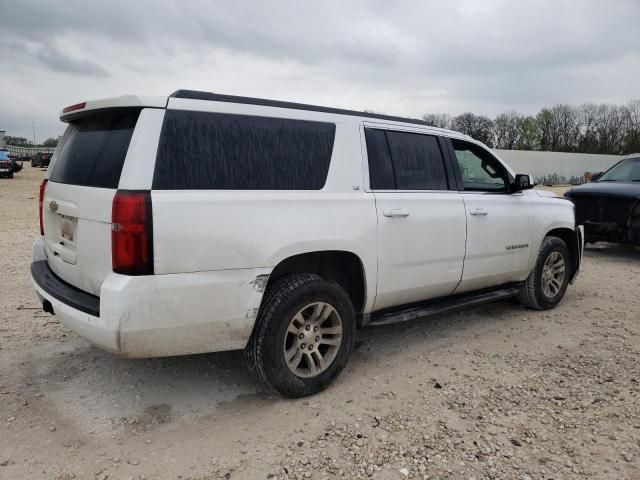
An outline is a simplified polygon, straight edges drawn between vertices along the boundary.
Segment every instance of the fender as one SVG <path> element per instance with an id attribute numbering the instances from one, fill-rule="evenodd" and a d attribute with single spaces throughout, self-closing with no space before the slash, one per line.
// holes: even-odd
<path id="1" fill-rule="evenodd" d="M 364 296 L 363 313 L 369 313 L 373 307 L 376 293 L 377 279 L 377 262 L 376 251 L 368 253 L 359 246 L 352 242 L 346 241 L 336 241 L 329 244 L 321 240 L 322 241 L 311 241 L 299 242 L 290 244 L 279 250 L 269 257 L 269 272 L 270 274 L 283 262 L 293 257 L 316 253 L 329 252 L 340 252 L 350 254 L 358 258 L 362 267 L 362 272 L 364 280 Z"/>
<path id="2" fill-rule="evenodd" d="M 534 237 L 533 239 L 531 253 L 528 265 L 528 272 L 530 272 L 534 267 L 543 239 L 550 234 L 550 232 L 561 230 L 566 230 L 569 235 L 574 235 L 575 225 L 574 221 L 562 220 L 552 222 L 541 225 L 537 224 L 540 219 L 536 216 L 536 224 L 534 228 Z"/>

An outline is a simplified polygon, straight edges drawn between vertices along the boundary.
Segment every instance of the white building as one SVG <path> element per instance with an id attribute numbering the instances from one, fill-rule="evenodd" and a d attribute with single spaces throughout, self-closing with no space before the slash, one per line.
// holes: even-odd
<path id="1" fill-rule="evenodd" d="M 587 172 L 600 172 L 606 170 L 620 160 L 623 156 L 613 155 L 590 154 L 535 151 L 510 150 L 493 150 L 517 173 L 527 173 L 538 179 L 545 177 L 557 176 L 568 181 L 573 177 L 582 177 Z"/>

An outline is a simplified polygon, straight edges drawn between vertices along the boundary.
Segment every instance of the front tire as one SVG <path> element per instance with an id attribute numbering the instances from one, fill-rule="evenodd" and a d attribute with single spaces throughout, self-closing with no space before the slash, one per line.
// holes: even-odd
<path id="1" fill-rule="evenodd" d="M 269 287 L 263 300 L 253 332 L 245 351 L 247 362 L 259 379 L 284 396 L 295 398 L 311 395 L 323 390 L 337 377 L 346 364 L 351 353 L 355 336 L 355 313 L 349 297 L 339 285 L 314 274 L 294 274 L 281 278 Z"/>
<path id="2" fill-rule="evenodd" d="M 530 308 L 538 310 L 547 310 L 555 307 L 563 298 L 569 282 L 571 264 L 569 251 L 565 242 L 557 237 L 548 236 L 544 238 L 533 270 L 522 286 L 518 296 L 519 302 Z"/>

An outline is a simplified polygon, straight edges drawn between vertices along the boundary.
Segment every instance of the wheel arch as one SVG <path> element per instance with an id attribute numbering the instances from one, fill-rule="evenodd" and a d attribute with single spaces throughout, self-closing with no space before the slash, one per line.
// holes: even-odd
<path id="1" fill-rule="evenodd" d="M 365 307 L 367 295 L 366 275 L 363 261 L 358 255 L 352 252 L 343 250 L 320 250 L 296 254 L 283 259 L 276 265 L 269 276 L 266 288 L 285 275 L 297 273 L 312 273 L 339 284 L 348 294 L 357 313 L 361 313 Z"/>
<path id="2" fill-rule="evenodd" d="M 554 237 L 559 238 L 564 241 L 568 248 L 571 256 L 571 268 L 570 281 L 572 281 L 579 267 L 580 257 L 580 250 L 581 246 L 575 231 L 573 229 L 566 227 L 560 227 L 549 230 L 545 235 L 545 237 Z"/>

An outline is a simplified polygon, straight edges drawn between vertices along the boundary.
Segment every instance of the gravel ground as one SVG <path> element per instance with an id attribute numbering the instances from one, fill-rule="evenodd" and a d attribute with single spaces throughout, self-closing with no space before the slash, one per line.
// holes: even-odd
<path id="1" fill-rule="evenodd" d="M 0 478 L 89 479 L 341 478 L 562 479 L 579 478 L 640 479 L 640 249 L 601 244 L 588 248 L 581 275 L 558 308 L 548 312 L 529 311 L 511 301 L 441 317 L 363 332 L 348 368 L 328 391 L 307 399 L 285 400 L 268 393 L 246 370 L 239 352 L 144 360 L 122 359 L 95 348 L 41 311 L 29 279 L 30 245 L 37 231 L 37 191 L 43 172 L 28 166 L 12 180 L 0 180 L 1 299 L 0 313 Z"/>

